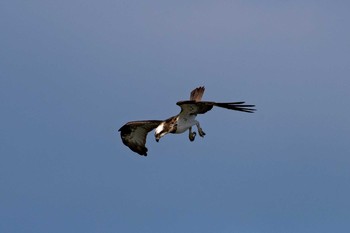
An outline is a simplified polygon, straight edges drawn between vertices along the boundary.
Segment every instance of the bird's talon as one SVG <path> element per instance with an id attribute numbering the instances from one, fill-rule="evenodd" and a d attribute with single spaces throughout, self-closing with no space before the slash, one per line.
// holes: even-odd
<path id="1" fill-rule="evenodd" d="M 192 142 L 195 140 L 196 132 L 193 132 L 189 134 L 189 140 Z"/>
<path id="2" fill-rule="evenodd" d="M 207 134 L 201 129 L 198 131 L 200 136 L 203 137 Z"/>

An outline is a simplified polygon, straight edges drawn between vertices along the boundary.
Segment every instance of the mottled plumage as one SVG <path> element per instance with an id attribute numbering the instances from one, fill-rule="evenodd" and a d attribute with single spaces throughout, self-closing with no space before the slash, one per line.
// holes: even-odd
<path id="1" fill-rule="evenodd" d="M 159 125 L 162 121 L 152 120 L 148 121 L 134 121 L 126 123 L 126 124 L 119 129 L 123 143 L 127 146 L 133 151 L 141 155 L 147 156 L 147 152 L 148 150 L 145 146 L 146 142 L 147 134 Z"/>
<path id="2" fill-rule="evenodd" d="M 192 126 L 196 125 L 198 132 L 202 138 L 205 134 L 196 118 L 197 114 L 203 114 L 211 110 L 214 106 L 243 112 L 253 113 L 255 110 L 253 105 L 246 105 L 245 102 L 223 102 L 201 101 L 205 88 L 203 87 L 198 87 L 191 92 L 190 96 L 190 100 L 182 101 L 175 103 L 182 108 L 179 114 L 162 121 L 160 120 L 136 121 L 129 122 L 127 123 L 119 129 L 123 143 L 133 151 L 141 155 L 146 156 L 148 150 L 145 145 L 146 143 L 147 134 L 155 128 L 155 138 L 157 142 L 165 135 L 169 133 L 175 134 L 179 134 L 189 130 L 189 137 L 190 141 L 194 141 L 197 132 L 192 132 Z"/>

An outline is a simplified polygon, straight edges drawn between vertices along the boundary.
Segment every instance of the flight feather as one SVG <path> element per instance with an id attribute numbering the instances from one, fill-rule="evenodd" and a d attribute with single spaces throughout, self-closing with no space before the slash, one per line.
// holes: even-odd
<path id="1" fill-rule="evenodd" d="M 146 156 L 147 156 L 147 152 L 148 150 L 145 145 L 146 143 L 147 134 L 159 125 L 162 121 L 154 120 L 149 120 L 147 121 L 133 121 L 129 122 L 122 126 L 119 130 L 121 133 L 121 138 L 124 144 L 130 148 L 133 151 L 141 155 Z"/>

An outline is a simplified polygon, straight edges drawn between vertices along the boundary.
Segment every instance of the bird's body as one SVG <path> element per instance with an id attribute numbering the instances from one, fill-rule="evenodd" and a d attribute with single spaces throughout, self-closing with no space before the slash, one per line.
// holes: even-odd
<path id="1" fill-rule="evenodd" d="M 197 115 L 190 115 L 192 116 L 184 117 L 178 116 L 176 117 L 177 121 L 176 134 L 180 134 L 183 133 L 191 127 L 195 125 L 198 122 L 195 120 L 196 116 Z"/>
<path id="2" fill-rule="evenodd" d="M 176 134 L 181 134 L 188 130 L 189 132 L 189 137 L 190 141 L 194 141 L 196 134 L 197 133 L 192 131 L 192 127 L 196 126 L 200 136 L 204 137 L 205 134 L 196 118 L 197 114 L 203 114 L 210 110 L 215 106 L 228 109 L 239 111 L 252 113 L 256 110 L 253 109 L 254 105 L 244 105 L 244 102 L 232 102 L 222 103 L 205 101 L 201 101 L 205 88 L 203 87 L 199 87 L 191 91 L 190 100 L 176 102 L 181 108 L 181 113 L 162 121 L 157 120 L 141 121 L 133 121 L 127 123 L 119 129 L 123 143 L 135 152 L 141 155 L 147 156 L 147 149 L 145 146 L 147 134 L 155 128 L 155 138 L 157 142 L 164 136 L 169 133 Z"/>
<path id="3" fill-rule="evenodd" d="M 194 125 L 195 125 L 197 121 L 195 120 L 196 116 L 197 115 L 192 115 L 187 117 L 179 116 L 181 115 L 176 115 L 164 121 L 155 129 L 155 133 L 156 135 L 164 131 L 165 130 L 166 132 L 168 128 L 173 129 L 168 131 L 170 132 L 168 133 L 180 134 L 184 132 Z"/>

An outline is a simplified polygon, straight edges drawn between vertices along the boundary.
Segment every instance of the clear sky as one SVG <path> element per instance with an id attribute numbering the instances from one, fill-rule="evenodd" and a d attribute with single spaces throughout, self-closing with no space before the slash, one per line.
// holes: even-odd
<path id="1" fill-rule="evenodd" d="M 169 232 L 270 233 L 350 232 L 350 58 L 349 1 L 129 1 L 104 0 L 34 1 L 6 0 L 0 3 L 0 213 L 0 232 L 51 233 Z M 257 106 L 258 111 L 252 114 L 216 109 L 198 117 L 207 135 L 190 143 L 187 134 L 166 136 L 156 143 L 152 133 L 148 138 L 149 157 L 141 157 L 122 144 L 117 130 L 127 121 L 149 119 L 164 119 L 178 113 L 177 101 L 187 99 L 191 90 L 200 85 L 206 86 L 205 100 L 222 101 L 246 101 Z"/>

